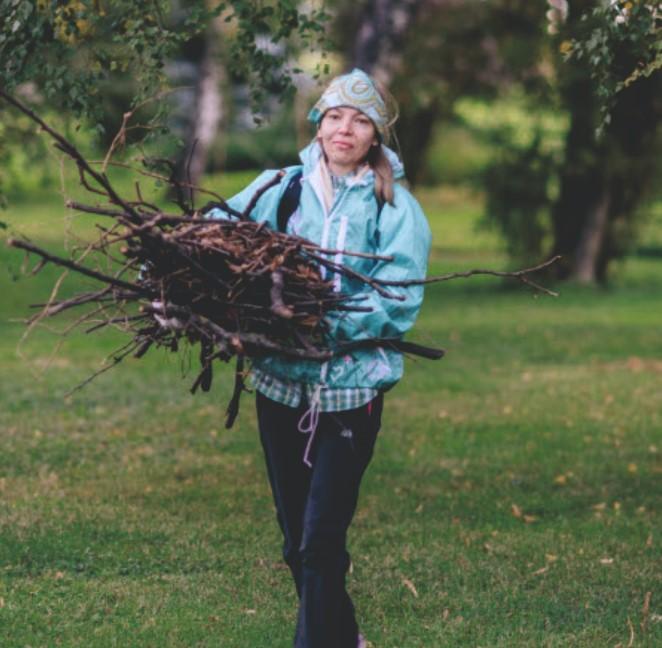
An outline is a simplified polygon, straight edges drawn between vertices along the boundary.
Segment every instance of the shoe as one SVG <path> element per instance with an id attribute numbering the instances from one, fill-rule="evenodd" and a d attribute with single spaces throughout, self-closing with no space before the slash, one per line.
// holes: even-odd
<path id="1" fill-rule="evenodd" d="M 358 635 L 357 648 L 367 648 L 368 646 L 367 642 L 363 635 L 359 633 Z"/>

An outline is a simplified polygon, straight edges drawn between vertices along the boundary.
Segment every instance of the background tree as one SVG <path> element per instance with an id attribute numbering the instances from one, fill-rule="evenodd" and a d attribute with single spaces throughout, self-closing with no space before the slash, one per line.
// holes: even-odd
<path id="1" fill-rule="evenodd" d="M 586 0 L 575 0 L 570 4 L 567 19 L 556 26 L 556 38 L 560 52 L 570 53 L 569 61 L 557 60 L 560 96 L 572 119 L 566 142 L 564 165 L 560 171 L 560 193 L 552 212 L 554 235 L 553 252 L 564 255 L 564 262 L 558 266 L 561 278 L 572 278 L 582 282 L 606 281 L 609 262 L 626 252 L 636 233 L 638 208 L 652 188 L 660 142 L 660 118 L 662 114 L 662 78 L 659 72 L 659 46 L 660 20 L 655 3 L 613 2 L 607 5 Z"/>
<path id="2" fill-rule="evenodd" d="M 95 125 L 97 132 L 104 133 L 103 89 L 129 78 L 130 108 L 157 96 L 172 85 L 167 65 L 188 51 L 195 62 L 196 107 L 189 113 L 197 115 L 195 126 L 184 130 L 200 141 L 198 160 L 192 160 L 191 170 L 204 168 L 203 153 L 218 118 L 219 98 L 216 92 L 219 70 L 215 65 L 216 21 L 219 17 L 229 26 L 225 34 L 228 63 L 249 82 L 254 108 L 258 108 L 269 92 L 275 90 L 281 94 L 291 91 L 293 67 L 288 64 L 288 44 L 295 42 L 308 46 L 318 44 L 323 37 L 324 11 L 315 8 L 301 9 L 295 0 L 277 0 L 261 3 L 239 0 L 208 3 L 203 0 L 153 0 L 146 2 L 87 0 L 20 2 L 0 0 L 0 84 L 8 92 L 25 91 L 29 84 L 31 99 Z M 150 126 L 154 133 L 164 124 L 161 111 L 167 107 L 167 101 L 158 101 Z M 259 46 L 266 34 L 272 43 L 284 45 L 281 49 Z M 2 133 L 7 146 L 11 129 L 5 128 Z M 205 119 L 199 109 L 206 104 Z M 4 107 L 3 120 L 10 119 Z"/>

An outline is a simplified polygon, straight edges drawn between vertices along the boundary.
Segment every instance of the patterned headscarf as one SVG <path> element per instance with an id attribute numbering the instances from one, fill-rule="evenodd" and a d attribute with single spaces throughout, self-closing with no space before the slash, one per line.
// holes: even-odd
<path id="1" fill-rule="evenodd" d="M 386 142 L 388 134 L 388 111 L 383 100 L 370 77 L 360 69 L 355 68 L 351 73 L 334 78 L 308 115 L 308 120 L 318 125 L 326 111 L 330 109 L 344 106 L 353 108 L 362 112 L 372 120 L 382 140 Z"/>

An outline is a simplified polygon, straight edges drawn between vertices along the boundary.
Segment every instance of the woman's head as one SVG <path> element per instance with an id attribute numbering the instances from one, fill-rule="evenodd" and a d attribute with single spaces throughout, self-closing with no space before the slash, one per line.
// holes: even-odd
<path id="1" fill-rule="evenodd" d="M 380 144 L 388 142 L 392 125 L 397 118 L 397 109 L 393 100 L 369 75 L 355 68 L 351 73 L 334 78 L 308 115 L 308 119 L 318 126 L 317 135 L 332 173 L 344 174 L 354 170 L 367 161 L 376 173 L 375 192 L 382 202 L 393 202 L 393 179 L 391 167 Z"/>
<path id="2" fill-rule="evenodd" d="M 352 107 L 345 106 L 331 107 L 325 112 L 319 124 L 317 136 L 325 154 L 330 170 L 337 175 L 343 175 L 353 171 L 366 161 L 371 148 L 379 146 L 378 134 L 373 122 L 366 114 Z"/>
<path id="3" fill-rule="evenodd" d="M 322 119 L 326 112 L 332 108 L 351 107 L 365 114 L 373 123 L 379 135 L 381 141 L 388 142 L 391 127 L 395 120 L 387 107 L 383 91 L 371 77 L 361 70 L 355 69 L 350 73 L 339 76 L 333 79 L 320 98 L 309 113 L 308 119 L 319 126 Z"/>

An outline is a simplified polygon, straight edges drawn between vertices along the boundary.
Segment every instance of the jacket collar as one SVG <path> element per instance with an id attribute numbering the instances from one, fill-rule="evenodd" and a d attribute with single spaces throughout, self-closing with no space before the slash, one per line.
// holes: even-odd
<path id="1" fill-rule="evenodd" d="M 300 152 L 299 156 L 303 164 L 303 175 L 306 177 L 313 173 L 319 165 L 319 162 L 322 156 L 322 149 L 316 138 Z M 398 180 L 404 177 L 404 167 L 396 152 L 382 144 L 382 149 L 391 165 L 393 172 L 394 179 Z M 369 170 L 361 176 L 357 184 L 366 185 L 374 181 L 374 172 Z"/>
<path id="2" fill-rule="evenodd" d="M 326 217 L 332 207 L 334 199 L 332 184 L 327 165 L 323 163 L 322 148 L 316 139 L 300 152 L 300 158 L 303 164 L 303 178 L 307 180 L 313 189 Z M 374 183 L 374 171 L 369 168 L 346 181 L 348 187 L 372 187 Z M 383 145 L 381 145 L 392 167 L 395 180 L 404 177 L 404 168 L 396 153 Z"/>

